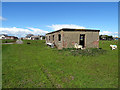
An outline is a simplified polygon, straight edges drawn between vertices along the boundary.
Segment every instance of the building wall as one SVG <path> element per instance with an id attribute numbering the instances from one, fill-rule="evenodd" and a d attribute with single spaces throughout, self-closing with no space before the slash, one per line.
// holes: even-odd
<path id="1" fill-rule="evenodd" d="M 78 43 L 79 45 L 80 38 L 80 34 L 85 34 L 85 48 L 98 48 L 99 46 L 99 32 L 93 32 L 89 31 L 91 32 L 85 31 L 87 32 L 83 31 L 68 31 L 64 32 L 64 38 L 63 36 L 64 41 L 63 39 L 63 44 L 64 48 L 69 48 L 67 47 L 72 48 L 73 48 L 75 43 Z"/>
<path id="2" fill-rule="evenodd" d="M 77 43 L 79 44 L 80 38 L 80 34 L 85 34 L 85 48 L 98 48 L 99 46 L 99 32 L 93 32 L 89 31 L 91 32 L 87 31 L 59 31 L 61 32 L 57 32 L 50 34 L 46 35 L 46 43 L 55 43 L 55 45 L 56 45 L 58 49 L 67 48 L 74 48 L 74 44 Z M 61 41 L 58 41 L 58 34 L 61 34 Z M 54 36 L 54 42 L 53 39 L 53 34 Z M 49 41 L 49 37 L 50 35 L 50 39 Z"/>
<path id="3" fill-rule="evenodd" d="M 58 49 L 62 49 L 64 47 L 62 46 L 63 42 L 62 44 L 63 38 L 63 31 L 59 31 L 61 32 L 58 32 L 46 35 L 46 43 L 54 43 Z M 58 35 L 61 34 L 61 41 L 58 41 Z M 53 34 L 54 36 L 54 41 L 53 38 Z M 49 37 L 50 37 L 50 38 L 49 39 Z"/>
<path id="4" fill-rule="evenodd" d="M 86 39 L 87 43 L 86 44 L 86 48 L 99 48 L 99 32 L 94 32 L 90 33 L 91 32 L 87 33 L 87 38 Z"/>

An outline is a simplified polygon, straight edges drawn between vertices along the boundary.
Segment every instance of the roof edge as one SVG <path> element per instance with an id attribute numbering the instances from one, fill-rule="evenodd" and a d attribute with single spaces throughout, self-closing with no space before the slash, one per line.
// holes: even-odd
<path id="1" fill-rule="evenodd" d="M 66 28 L 62 28 L 62 29 L 51 32 L 50 32 L 45 35 L 51 34 L 57 32 L 59 32 L 63 30 L 64 31 L 96 31 L 100 32 L 100 30 L 90 29 L 72 29 Z"/>

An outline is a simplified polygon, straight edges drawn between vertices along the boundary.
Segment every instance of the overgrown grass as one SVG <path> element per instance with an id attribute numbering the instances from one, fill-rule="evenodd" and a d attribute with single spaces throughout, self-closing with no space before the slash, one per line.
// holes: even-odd
<path id="1" fill-rule="evenodd" d="M 111 50 L 109 46 L 111 44 L 117 44 L 117 42 L 115 41 L 100 41 L 100 48 L 106 52 L 95 49 L 91 49 L 89 53 L 86 49 L 85 51 L 80 51 L 80 50 L 75 53 L 79 54 L 75 56 L 73 55 L 74 51 L 68 50 L 60 51 L 54 48 L 51 48 L 45 45 L 45 41 L 41 41 L 37 40 L 33 41 L 26 40 L 25 39 L 24 44 L 17 44 L 3 45 L 2 48 L 2 53 L 3 53 L 2 57 L 3 67 L 2 66 L 3 71 L 2 75 L 3 83 L 2 81 L 3 87 L 4 88 L 54 88 L 103 88 L 114 88 L 118 87 L 118 49 L 114 50 Z M 80 55 L 80 53 L 84 54 L 83 53 L 88 55 Z M 94 55 L 90 55 L 88 54 L 96 54 Z M 29 42 L 31 44 L 26 44 Z"/>
<path id="2" fill-rule="evenodd" d="M 94 56 L 103 54 L 107 54 L 106 53 L 107 50 L 105 50 L 97 48 L 91 48 L 80 50 L 81 49 L 69 48 L 64 49 L 66 48 L 63 49 L 58 51 L 65 52 L 70 52 L 72 55 L 77 56 Z"/>

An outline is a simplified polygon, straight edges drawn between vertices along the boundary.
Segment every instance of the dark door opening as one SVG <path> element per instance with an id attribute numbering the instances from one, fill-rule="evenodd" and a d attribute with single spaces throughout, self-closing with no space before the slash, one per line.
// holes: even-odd
<path id="1" fill-rule="evenodd" d="M 80 38 L 79 45 L 82 45 L 84 49 L 85 45 L 85 34 L 80 34 Z"/>

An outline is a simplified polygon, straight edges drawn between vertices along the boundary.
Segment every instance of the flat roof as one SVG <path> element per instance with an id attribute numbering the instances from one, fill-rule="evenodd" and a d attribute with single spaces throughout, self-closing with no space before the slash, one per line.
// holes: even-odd
<path id="1" fill-rule="evenodd" d="M 74 29 L 64 28 L 62 29 L 48 33 L 46 35 L 54 33 L 61 31 L 89 31 L 96 32 L 100 32 L 100 30 L 88 29 Z"/>

